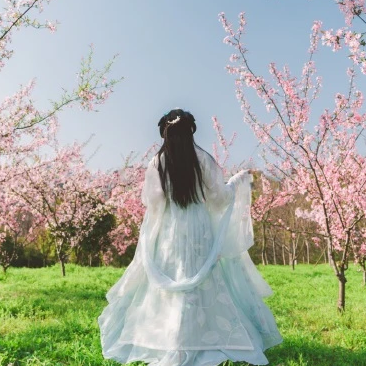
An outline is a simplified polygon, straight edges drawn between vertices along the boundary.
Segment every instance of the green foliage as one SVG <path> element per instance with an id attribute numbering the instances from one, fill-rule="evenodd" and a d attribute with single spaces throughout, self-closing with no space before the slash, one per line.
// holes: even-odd
<path id="1" fill-rule="evenodd" d="M 36 237 L 34 241 L 26 243 L 19 247 L 18 252 L 17 258 L 12 261 L 12 266 L 18 267 L 22 267 L 37 268 L 46 266 L 53 265 L 58 262 L 57 255 L 55 251 L 55 247 L 54 240 L 49 231 L 45 229 L 39 229 Z"/>
<path id="2" fill-rule="evenodd" d="M 123 270 L 110 267 L 89 268 L 68 264 L 67 269 L 68 277 L 62 278 L 59 274 L 59 266 L 38 269 L 10 268 L 7 277 L 0 275 L 0 366 L 111 366 L 120 364 L 102 359 L 97 318 L 106 304 L 105 295 L 107 291 L 122 275 Z M 354 266 L 348 270 L 347 312 L 343 315 L 337 313 L 335 303 L 337 284 L 333 274 L 327 265 L 312 266 L 298 265 L 294 273 L 289 267 L 271 266 L 258 267 L 274 290 L 274 295 L 266 300 L 276 318 L 280 331 L 284 338 L 284 343 L 265 352 L 272 366 L 366 366 L 366 324 L 364 320 L 364 312 L 366 289 L 361 286 L 360 275 Z M 234 363 L 227 361 L 224 366 L 246 366 L 246 363 Z M 134 366 L 143 366 L 141 362 Z"/>
<path id="3" fill-rule="evenodd" d="M 128 266 L 129 264 L 132 260 L 134 256 L 136 249 L 136 245 L 132 245 L 128 246 L 124 254 L 120 256 L 115 248 L 111 248 L 112 250 L 113 255 L 113 259 L 110 264 L 114 266 L 119 267 Z"/>
<path id="4" fill-rule="evenodd" d="M 0 242 L 0 265 L 3 269 L 4 274 L 5 273 L 12 262 L 16 257 L 17 255 L 17 245 L 16 241 L 14 241 L 13 237 L 6 233 L 5 239 Z"/>
<path id="5" fill-rule="evenodd" d="M 106 214 L 97 220 L 92 229 L 89 233 L 77 246 L 73 248 L 73 254 L 70 258 L 70 261 L 79 264 L 93 266 L 98 266 L 103 263 L 102 258 L 103 253 L 107 252 L 111 248 L 112 244 L 111 240 L 109 236 L 110 231 L 115 227 L 116 223 L 116 219 L 114 215 L 110 213 L 106 213 Z"/>

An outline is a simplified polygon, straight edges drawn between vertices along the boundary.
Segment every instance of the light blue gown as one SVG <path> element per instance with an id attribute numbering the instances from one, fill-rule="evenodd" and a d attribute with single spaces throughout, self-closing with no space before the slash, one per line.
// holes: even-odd
<path id="1" fill-rule="evenodd" d="M 246 251 L 253 243 L 253 235 L 250 206 L 252 176 L 244 171 L 234 175 L 226 185 L 221 169 L 207 153 L 196 148 L 203 174 L 205 199 L 196 204 L 190 204 L 187 209 L 182 209 L 163 194 L 157 169 L 157 158 L 152 159 L 147 168 L 142 196 L 146 210 L 134 259 L 120 279 L 107 293 L 108 304 L 98 319 L 101 332 L 103 357 L 125 363 L 142 361 L 154 366 L 215 366 L 228 359 L 235 361 L 245 361 L 255 365 L 264 365 L 269 363 L 262 351 L 282 342 L 274 318 L 261 298 L 272 293 L 270 288 L 260 275 Z"/>

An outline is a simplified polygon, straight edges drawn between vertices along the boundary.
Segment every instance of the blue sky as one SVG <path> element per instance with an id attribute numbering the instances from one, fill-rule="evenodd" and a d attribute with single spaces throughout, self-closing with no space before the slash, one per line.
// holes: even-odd
<path id="1" fill-rule="evenodd" d="M 34 96 L 39 107 L 47 107 L 49 99 L 56 99 L 61 93 L 61 88 L 72 88 L 76 79 L 80 58 L 88 53 L 88 44 L 93 43 L 95 47 L 95 65 L 101 67 L 115 52 L 120 55 L 113 69 L 113 76 L 125 78 L 116 88 L 112 96 L 98 113 L 88 113 L 73 109 L 68 109 L 60 114 L 60 139 L 63 144 L 87 140 L 92 133 L 96 135 L 85 150 L 86 157 L 99 147 L 97 154 L 88 162 L 92 168 L 111 169 L 120 167 L 124 157 L 132 150 L 142 154 L 155 142 L 161 143 L 157 125 L 161 115 L 172 108 L 179 107 L 189 110 L 196 118 L 198 128 L 195 137 L 197 143 L 209 151 L 215 138 L 212 126 L 211 116 L 217 115 L 228 137 L 236 130 L 238 138 L 232 152 L 232 162 L 237 163 L 251 157 L 260 165 L 256 140 L 250 130 L 242 121 L 242 115 L 235 97 L 233 80 L 224 70 L 232 50 L 222 43 L 224 33 L 216 15 L 223 10 L 234 23 L 240 10 L 246 12 L 248 23 L 245 40 L 251 65 L 258 73 L 267 75 L 267 65 L 274 60 L 280 67 L 287 63 L 295 74 L 299 74 L 303 63 L 307 57 L 310 30 L 313 20 L 323 20 L 325 28 L 337 28 L 344 25 L 343 19 L 333 0 L 187 0 L 183 1 L 165 0 L 52 0 L 40 17 L 48 19 L 57 19 L 60 23 L 57 33 L 27 29 L 15 34 L 13 42 L 15 54 L 2 73 L 1 97 L 15 92 L 19 86 L 36 76 L 37 84 Z M 331 108 L 335 91 L 345 91 L 346 85 L 345 67 L 347 63 L 343 54 L 335 54 L 328 48 L 322 47 L 317 56 L 319 73 L 323 76 L 324 90 L 315 112 L 327 107 Z M 263 109 L 260 101 L 254 101 L 258 109 Z M 263 113 L 263 118 L 270 118 Z"/>

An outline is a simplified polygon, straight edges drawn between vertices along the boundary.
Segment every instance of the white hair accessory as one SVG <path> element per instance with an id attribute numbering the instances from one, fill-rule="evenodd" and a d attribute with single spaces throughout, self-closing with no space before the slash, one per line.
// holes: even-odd
<path id="1" fill-rule="evenodd" d="M 177 116 L 174 120 L 170 121 L 167 121 L 167 123 L 171 124 L 175 124 L 176 123 L 180 120 L 180 116 Z"/>

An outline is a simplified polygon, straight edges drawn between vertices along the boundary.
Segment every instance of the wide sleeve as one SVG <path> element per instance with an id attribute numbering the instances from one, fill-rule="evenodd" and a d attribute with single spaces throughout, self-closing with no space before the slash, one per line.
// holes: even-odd
<path id="1" fill-rule="evenodd" d="M 249 249 L 254 243 L 252 218 L 251 217 L 251 184 L 253 180 L 252 176 L 247 170 L 243 170 L 229 179 L 228 185 L 229 183 L 235 187 L 235 198 L 226 236 L 222 251 L 222 256 L 229 257 L 234 257 L 243 253 Z"/>
<path id="2" fill-rule="evenodd" d="M 145 177 L 141 194 L 141 199 L 144 206 L 148 208 L 152 208 L 156 206 L 164 200 L 165 198 L 164 192 L 161 186 L 161 184 L 158 169 L 158 159 L 156 155 L 149 163 L 145 172 Z"/>
<path id="3" fill-rule="evenodd" d="M 223 210 L 230 204 L 234 197 L 234 191 L 232 186 L 225 183 L 224 176 L 222 169 L 210 155 L 205 154 L 203 160 L 202 168 L 203 178 L 205 189 L 205 198 L 206 204 L 209 210 L 214 213 L 215 211 L 218 212 Z"/>
<path id="4" fill-rule="evenodd" d="M 240 255 L 247 250 L 253 245 L 253 233 L 252 222 L 250 213 L 251 199 L 251 183 L 253 178 L 248 170 L 242 170 L 231 177 L 227 183 L 225 183 L 224 175 L 221 169 L 211 156 L 207 154 L 204 159 L 203 170 L 203 174 L 206 190 L 205 192 L 206 204 L 211 216 L 214 232 L 216 236 L 221 236 L 221 256 L 226 257 L 234 257 Z"/>
<path id="5" fill-rule="evenodd" d="M 248 187 L 249 188 L 248 183 L 252 182 L 252 175 L 246 170 L 241 170 L 230 178 L 226 184 L 225 179 L 222 169 L 210 155 L 205 154 L 202 165 L 203 177 L 205 188 L 205 198 L 209 211 L 220 213 L 220 211 L 224 210 L 234 201 L 238 199 L 238 193 L 239 195 L 239 199 L 244 198 L 247 204 L 248 202 L 250 206 L 250 200 L 248 201 Z M 243 193 L 246 193 L 244 197 L 242 197 Z M 242 187 L 244 183 L 245 188 Z"/>

